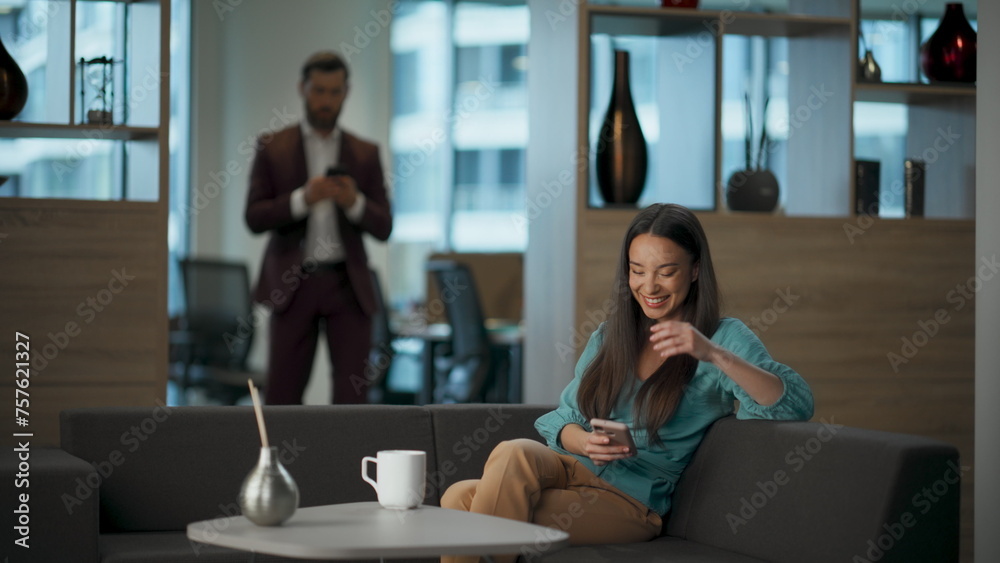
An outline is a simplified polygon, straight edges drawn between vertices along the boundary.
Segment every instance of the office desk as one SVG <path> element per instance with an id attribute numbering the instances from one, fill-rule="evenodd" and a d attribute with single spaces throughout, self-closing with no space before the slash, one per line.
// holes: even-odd
<path id="1" fill-rule="evenodd" d="M 524 327 L 509 320 L 487 319 L 486 324 L 487 334 L 493 349 L 494 373 L 496 377 L 494 383 L 499 402 L 520 403 L 522 388 L 522 364 Z M 451 341 L 451 325 L 444 323 L 400 322 L 392 329 L 396 338 L 414 338 L 423 341 L 424 345 L 422 357 L 422 384 L 417 396 L 417 404 L 429 404 L 434 402 L 435 378 L 435 360 L 440 346 Z"/>

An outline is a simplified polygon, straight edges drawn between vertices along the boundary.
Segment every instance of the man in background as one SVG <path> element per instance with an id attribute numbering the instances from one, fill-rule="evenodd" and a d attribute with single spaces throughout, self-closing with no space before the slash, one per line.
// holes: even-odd
<path id="1" fill-rule="evenodd" d="M 309 379 L 321 326 L 326 334 L 333 371 L 333 403 L 364 403 L 367 395 L 365 366 L 371 344 L 371 318 L 377 307 L 362 236 L 365 231 L 383 242 L 390 236 L 392 220 L 377 146 L 339 128 L 338 120 L 349 89 L 349 70 L 339 54 L 323 51 L 310 56 L 302 68 L 299 93 L 303 97 L 306 120 L 275 133 L 270 140 L 260 139 L 251 172 L 245 218 L 250 231 L 270 234 L 253 300 L 271 307 L 268 377 L 265 393 L 267 404 L 300 404 Z"/>

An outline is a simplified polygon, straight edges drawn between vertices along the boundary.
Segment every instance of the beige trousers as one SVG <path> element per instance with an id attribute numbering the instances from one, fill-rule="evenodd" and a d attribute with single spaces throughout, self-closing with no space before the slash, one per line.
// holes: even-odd
<path id="1" fill-rule="evenodd" d="M 544 445 L 528 438 L 501 442 L 492 452 L 485 466 L 482 479 L 461 481 L 448 488 L 440 501 L 443 507 L 508 518 L 563 530 L 570 533 L 570 544 L 625 543 L 647 541 L 660 534 L 661 516 L 598 477 L 572 456 L 559 454 Z M 520 553 L 493 558 L 498 563 L 514 562 L 520 554 L 528 557 L 544 555 L 550 543 L 543 533 L 536 542 L 522 547 Z M 465 563 L 479 561 L 478 557 L 455 557 L 441 557 L 442 562 Z"/>

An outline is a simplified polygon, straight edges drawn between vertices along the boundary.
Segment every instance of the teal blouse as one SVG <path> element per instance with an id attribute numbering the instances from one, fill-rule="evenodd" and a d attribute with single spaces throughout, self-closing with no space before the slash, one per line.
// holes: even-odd
<path id="1" fill-rule="evenodd" d="M 807 383 L 792 369 L 773 360 L 758 337 L 742 322 L 733 318 L 723 318 L 711 340 L 747 361 L 779 377 L 784 385 L 783 394 L 773 405 L 763 406 L 757 403 L 717 367 L 707 362 L 700 362 L 678 405 L 676 412 L 657 432 L 664 446 L 656 447 L 649 445 L 647 431 L 633 426 L 633 406 L 635 395 L 642 382 L 636 377 L 631 387 L 625 389 L 618 403 L 607 418 L 629 424 L 636 442 L 637 455 L 600 466 L 595 465 L 588 457 L 570 453 L 562 447 L 559 438 L 560 431 L 568 424 L 578 424 L 590 432 L 591 426 L 578 409 L 577 392 L 584 371 L 596 355 L 603 341 L 604 323 L 595 330 L 576 366 L 574 378 L 562 393 L 557 409 L 542 416 L 535 423 L 535 427 L 553 450 L 576 457 L 595 474 L 663 516 L 669 511 L 675 485 L 710 425 L 716 420 L 733 413 L 735 399 L 740 401 L 737 419 L 808 420 L 813 414 L 813 396 Z"/>

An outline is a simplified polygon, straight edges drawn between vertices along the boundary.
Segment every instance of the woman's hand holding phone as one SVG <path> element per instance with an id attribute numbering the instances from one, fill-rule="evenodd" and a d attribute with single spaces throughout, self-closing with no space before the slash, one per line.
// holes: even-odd
<path id="1" fill-rule="evenodd" d="M 594 418 L 590 422 L 593 432 L 588 434 L 584 451 L 596 465 L 603 465 L 609 462 L 634 456 L 637 451 L 634 441 L 627 426 L 623 423 Z"/>

